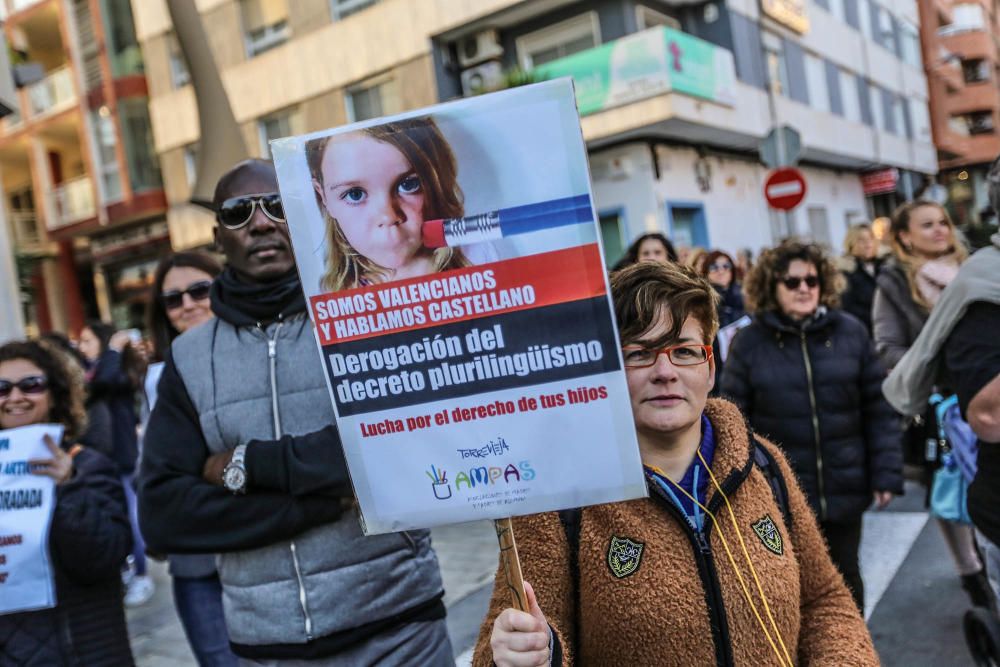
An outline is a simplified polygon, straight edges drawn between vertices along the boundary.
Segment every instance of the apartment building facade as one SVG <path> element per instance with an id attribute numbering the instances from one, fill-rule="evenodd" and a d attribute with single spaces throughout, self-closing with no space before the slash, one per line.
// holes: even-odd
<path id="1" fill-rule="evenodd" d="M 773 3 L 744 0 L 693 3 L 609 0 L 605 2 L 567 3 L 552 9 L 539 2 L 531 15 L 522 2 L 444 36 L 438 42 L 456 47 L 455 53 L 439 52 L 443 98 L 471 79 L 468 67 L 489 68 L 469 61 L 470 40 L 494 44 L 501 72 L 517 65 L 547 74 L 581 70 L 577 83 L 583 128 L 590 150 L 592 176 L 608 256 L 644 231 L 665 231 L 680 245 L 757 249 L 788 235 L 805 236 L 838 248 L 848 224 L 882 214 L 921 189 L 936 170 L 918 36 L 917 5 L 908 1 L 848 0 Z M 808 185 L 805 201 L 787 216 L 768 207 L 762 194 L 768 170 L 760 161 L 758 148 L 773 127 L 794 127 L 801 141 L 800 164 Z M 579 92 L 590 87 L 583 64 L 606 58 L 620 85 L 647 91 L 588 107 Z M 658 48 L 661 68 L 669 70 L 668 85 L 648 88 L 647 59 Z M 637 47 L 641 40 L 657 46 L 651 51 Z"/>
<path id="2" fill-rule="evenodd" d="M 89 316 L 116 321 L 121 327 L 138 324 L 155 261 L 169 246 L 165 217 L 166 204 L 152 142 L 141 53 L 132 24 L 131 7 L 127 0 L 2 0 L 0 12 L 13 63 L 30 75 L 18 91 L 18 110 L 0 120 L 0 214 L 12 240 L 25 322 L 29 333 L 53 329 L 75 333 Z"/>
<path id="3" fill-rule="evenodd" d="M 940 182 L 946 189 L 947 205 L 956 221 L 963 223 L 984 222 L 992 216 L 986 190 L 985 176 L 990 165 L 1000 153 L 1000 54 L 997 37 L 1000 33 L 1000 15 L 995 2 L 988 0 L 918 0 L 922 23 L 921 34 L 930 94 L 932 127 L 940 165 Z"/>
<path id="4" fill-rule="evenodd" d="M 613 261 L 632 237 L 647 230 L 665 231 L 683 245 L 760 248 L 793 233 L 838 245 L 848 222 L 865 219 L 918 190 L 937 167 L 927 110 L 927 86 L 920 57 L 917 8 L 912 0 L 825 0 L 821 2 L 730 0 L 697 3 L 621 0 L 366 0 L 197 0 L 197 5 L 235 115 L 252 154 L 267 155 L 266 139 L 393 113 L 545 76 L 574 74 L 607 256 Z M 181 204 L 189 196 L 199 139 L 196 104 L 163 0 L 136 0 L 134 7 L 150 83 L 150 110 L 170 211 L 170 229 L 175 248 L 209 243 L 212 223 L 185 218 Z M 773 126 L 790 125 L 801 135 L 801 165 L 810 184 L 805 203 L 789 217 L 772 213 L 763 198 L 764 168 L 757 149 Z M 630 92 L 602 102 L 584 100 L 590 68 L 616 68 Z M 867 195 L 861 174 L 891 172 L 892 184 Z"/>

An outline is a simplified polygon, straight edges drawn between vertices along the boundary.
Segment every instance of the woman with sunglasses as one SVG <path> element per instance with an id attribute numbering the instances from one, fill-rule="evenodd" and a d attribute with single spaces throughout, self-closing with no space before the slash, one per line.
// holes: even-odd
<path id="1" fill-rule="evenodd" d="M 707 256 L 703 264 L 701 273 L 712 285 L 720 297 L 718 311 L 721 328 L 741 318 L 745 313 L 744 301 L 739 280 L 739 272 L 732 257 L 722 250 L 712 250 Z"/>
<path id="2" fill-rule="evenodd" d="M 880 392 L 885 375 L 863 323 L 839 308 L 839 292 L 843 279 L 832 262 L 817 245 L 788 241 L 763 253 L 744 284 L 744 293 L 754 322 L 737 334 L 731 346 L 721 393 L 735 401 L 756 431 L 771 436 L 787 455 L 825 534 L 833 561 L 844 575 L 860 610 L 865 608 L 858 558 L 863 513 L 874 500 L 880 509 L 903 490 L 900 432 L 897 419 Z"/>
<path id="3" fill-rule="evenodd" d="M 742 289 L 737 279 L 739 274 L 732 257 L 722 250 L 713 250 L 707 254 L 701 268 L 700 274 L 709 281 L 719 296 L 717 311 L 721 330 L 744 317 L 745 309 Z M 724 372 L 724 356 L 721 352 L 718 336 L 713 343 L 713 351 L 717 365 L 717 374 L 721 381 Z M 721 382 L 713 389 L 713 396 L 717 396 L 721 388 Z"/>
<path id="4" fill-rule="evenodd" d="M 51 609 L 0 615 L 0 665 L 60 667 L 79 665 L 113 667 L 133 665 L 121 595 L 120 567 L 133 545 L 124 492 L 115 466 L 108 458 L 89 448 L 76 444 L 86 425 L 82 376 L 70 370 L 67 356 L 53 346 L 37 342 L 13 342 L 0 346 L 0 430 L 45 423 L 60 423 L 64 428 L 63 442 L 45 441 L 52 458 L 34 462 L 33 474 L 49 477 L 56 483 L 55 502 L 48 545 L 54 572 L 57 605 Z"/>
<path id="5" fill-rule="evenodd" d="M 178 252 L 162 260 L 155 273 L 147 313 L 147 322 L 153 345 L 152 357 L 145 381 L 146 407 L 144 425 L 156 402 L 156 388 L 164 367 L 164 356 L 174 339 L 185 332 L 212 319 L 209 296 L 212 283 L 222 271 L 222 265 L 210 255 L 199 252 Z M 172 578 L 175 607 L 192 650 L 201 667 L 235 667 L 237 660 L 230 650 L 222 605 L 222 590 L 215 564 L 215 557 L 211 555 L 168 555 Z"/>

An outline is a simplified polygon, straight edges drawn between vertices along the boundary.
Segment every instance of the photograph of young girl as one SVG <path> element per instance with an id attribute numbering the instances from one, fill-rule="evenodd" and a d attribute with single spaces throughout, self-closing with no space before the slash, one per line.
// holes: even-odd
<path id="1" fill-rule="evenodd" d="M 574 98 L 566 94 L 570 84 L 550 82 L 441 104 L 424 109 L 270 142 L 297 264 L 307 298 L 338 291 L 360 289 L 597 242 L 585 152 L 579 147 L 581 136 Z"/>
<path id="2" fill-rule="evenodd" d="M 459 248 L 425 248 L 421 239 L 425 220 L 462 217 L 464 213 L 462 192 L 457 182 L 457 163 L 453 152 L 432 117 L 416 117 L 307 141 L 306 155 L 318 204 L 325 218 L 326 238 L 326 269 L 319 284 L 322 291 L 335 291 L 425 275 L 444 270 L 468 266 L 469 262 Z"/>

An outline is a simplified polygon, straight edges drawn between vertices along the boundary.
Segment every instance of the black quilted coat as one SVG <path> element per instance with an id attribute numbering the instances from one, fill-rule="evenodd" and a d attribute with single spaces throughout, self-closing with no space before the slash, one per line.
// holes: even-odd
<path id="1" fill-rule="evenodd" d="M 881 490 L 903 493 L 901 437 L 897 418 L 880 391 L 885 374 L 862 322 L 841 310 L 822 310 L 801 326 L 773 311 L 756 316 L 752 324 L 738 333 L 733 342 L 722 381 L 722 393 L 736 403 L 756 431 L 783 447 L 819 520 L 843 521 L 857 518 L 872 501 L 872 491 Z"/>
<path id="2" fill-rule="evenodd" d="M 49 543 L 56 579 L 57 606 L 51 609 L 0 616 L 0 667 L 127 667 L 134 664 L 129 644 L 122 600 L 120 568 L 131 548 L 132 541 L 124 494 L 114 464 L 105 456 L 85 448 L 74 459 L 75 477 L 58 487 Z"/>

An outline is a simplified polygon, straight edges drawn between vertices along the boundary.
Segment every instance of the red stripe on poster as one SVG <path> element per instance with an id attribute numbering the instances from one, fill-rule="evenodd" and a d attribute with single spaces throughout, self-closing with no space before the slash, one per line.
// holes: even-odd
<path id="1" fill-rule="evenodd" d="M 598 244 L 590 244 L 566 249 L 465 268 L 402 281 L 318 295 L 311 299 L 312 313 L 322 346 L 377 336 L 398 331 L 411 330 L 594 297 L 605 293 L 605 281 Z"/>

